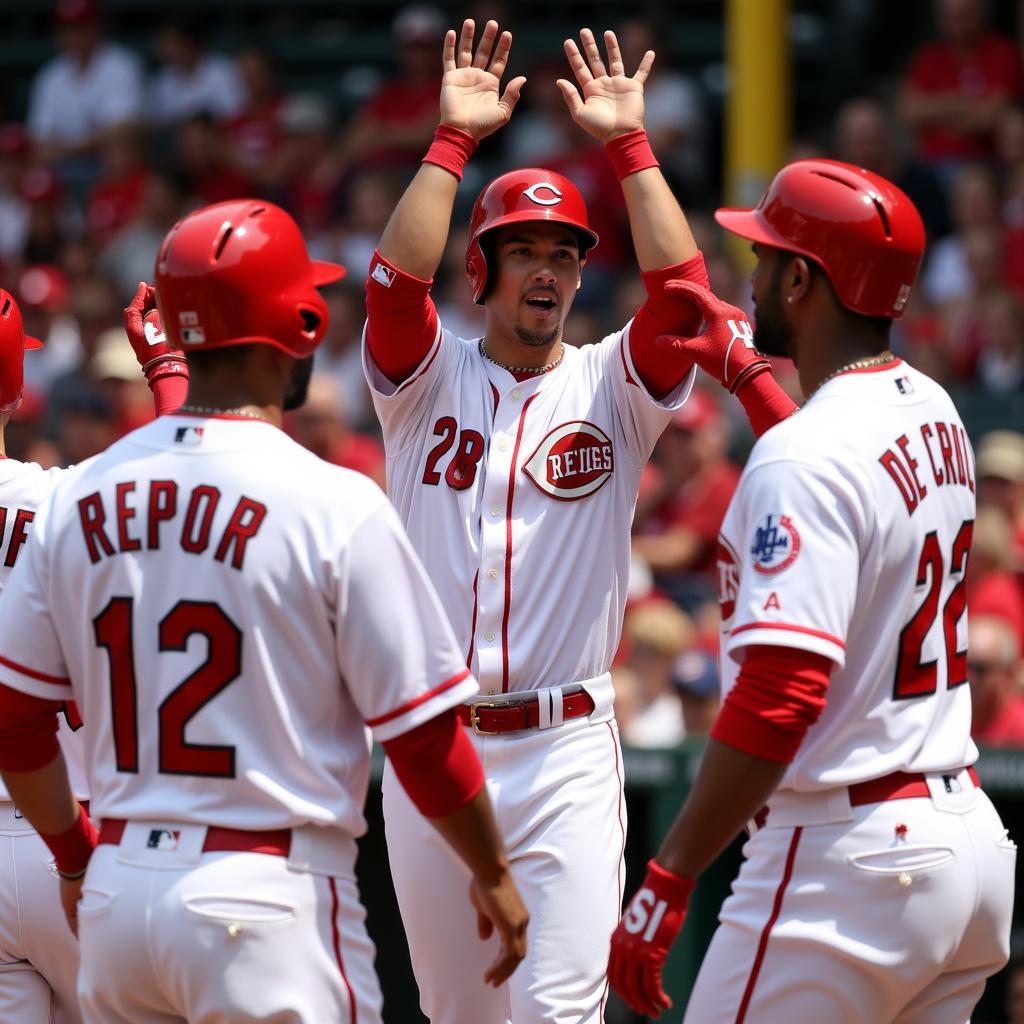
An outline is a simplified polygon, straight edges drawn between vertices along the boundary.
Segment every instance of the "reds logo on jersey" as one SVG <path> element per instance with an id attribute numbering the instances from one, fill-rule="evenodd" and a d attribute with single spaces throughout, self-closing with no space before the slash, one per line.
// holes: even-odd
<path id="1" fill-rule="evenodd" d="M 800 536 L 791 519 L 784 515 L 768 514 L 756 525 L 750 551 L 754 570 L 761 575 L 774 575 L 781 572 L 794 563 L 799 553 L 801 545 Z"/>
<path id="2" fill-rule="evenodd" d="M 724 539 L 720 537 L 718 542 L 716 557 L 718 577 L 718 588 L 720 608 L 720 615 L 723 625 L 734 616 L 739 587 L 739 561 L 732 549 Z"/>
<path id="3" fill-rule="evenodd" d="M 586 421 L 579 420 L 563 424 L 550 431 L 524 465 L 522 469 L 541 491 L 559 500 L 577 500 L 590 496 L 602 487 L 612 475 L 614 468 L 614 457 L 611 439 L 598 427 Z"/>

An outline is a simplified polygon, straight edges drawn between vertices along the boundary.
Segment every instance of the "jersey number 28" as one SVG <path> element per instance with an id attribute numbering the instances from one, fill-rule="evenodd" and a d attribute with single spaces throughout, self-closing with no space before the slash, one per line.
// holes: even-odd
<path id="1" fill-rule="evenodd" d="M 158 708 L 158 770 L 165 774 L 233 778 L 235 774 L 235 750 L 234 746 L 190 743 L 185 738 L 185 728 L 197 712 L 241 674 L 242 633 L 220 606 L 210 602 L 179 601 L 161 621 L 157 631 L 158 650 L 184 652 L 192 635 L 200 635 L 207 640 L 207 659 L 169 694 Z M 109 661 L 113 736 L 117 769 L 122 772 L 139 772 L 138 703 L 133 636 L 134 599 L 127 597 L 114 597 L 93 621 L 96 644 L 106 651 Z"/>
<path id="2" fill-rule="evenodd" d="M 938 685 L 938 661 L 921 662 L 923 644 L 937 617 L 945 571 L 942 552 L 936 532 L 932 531 L 925 536 L 917 567 L 916 586 L 929 585 L 924 601 L 900 633 L 893 697 L 898 700 L 920 697 L 935 693 Z M 943 643 L 946 663 L 947 690 L 967 682 L 966 650 L 957 649 L 957 635 L 958 625 L 966 609 L 966 584 L 967 564 L 973 536 L 973 520 L 963 521 L 952 546 L 949 576 L 958 578 L 942 607 Z"/>

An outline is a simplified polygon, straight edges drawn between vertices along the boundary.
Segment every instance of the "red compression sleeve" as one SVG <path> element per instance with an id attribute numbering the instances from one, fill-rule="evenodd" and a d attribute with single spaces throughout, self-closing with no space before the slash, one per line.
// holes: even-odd
<path id="1" fill-rule="evenodd" d="M 656 399 L 663 398 L 676 388 L 690 371 L 692 364 L 654 343 L 658 335 L 667 333 L 690 335 L 698 333 L 701 318 L 693 303 L 665 292 L 665 285 L 668 281 L 680 279 L 694 282 L 706 288 L 710 286 L 702 253 L 698 252 L 694 257 L 680 264 L 640 274 L 649 298 L 638 311 L 630 328 L 630 353 L 635 367 L 645 388 Z"/>
<path id="2" fill-rule="evenodd" d="M 59 754 L 57 713 L 62 709 L 62 702 L 32 696 L 0 684 L 0 768 L 18 772 L 32 771 L 52 763 Z"/>
<path id="3" fill-rule="evenodd" d="M 833 661 L 821 655 L 791 648 L 754 645 L 747 649 L 746 656 L 735 685 L 726 698 L 710 734 L 714 738 L 745 753 L 778 763 L 791 763 L 809 727 L 817 720 L 825 706 L 825 696 Z"/>
<path id="4" fill-rule="evenodd" d="M 176 370 L 153 376 L 148 378 L 149 387 L 153 394 L 156 415 L 161 416 L 177 410 L 185 402 L 189 381 L 186 363 L 182 360 L 179 365 L 184 371 Z"/>
<path id="5" fill-rule="evenodd" d="M 770 371 L 766 370 L 751 377 L 737 389 L 736 394 L 745 411 L 755 436 L 759 437 L 773 426 L 792 415 L 799 408 L 782 389 Z"/>
<path id="6" fill-rule="evenodd" d="M 451 709 L 422 725 L 382 744 L 404 789 L 418 810 L 427 818 L 445 817 L 458 811 L 477 795 L 484 783 L 483 769 L 475 750 L 455 712 Z"/>
<path id="7" fill-rule="evenodd" d="M 438 316 L 429 293 L 432 281 L 424 281 L 404 272 L 385 259 L 375 250 L 366 284 L 366 305 L 367 317 L 366 336 L 369 352 L 380 371 L 397 385 L 410 377 L 426 356 L 437 334 Z"/>

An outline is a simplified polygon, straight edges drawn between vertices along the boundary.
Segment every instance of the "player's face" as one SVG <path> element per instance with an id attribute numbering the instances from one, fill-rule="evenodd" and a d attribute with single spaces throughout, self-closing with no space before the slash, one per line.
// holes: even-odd
<path id="1" fill-rule="evenodd" d="M 283 407 L 284 411 L 291 411 L 300 407 L 305 403 L 308 391 L 313 368 L 313 356 L 294 361 L 287 390 L 284 397 Z"/>
<path id="2" fill-rule="evenodd" d="M 500 228 L 495 243 L 496 283 L 487 300 L 488 312 L 506 322 L 510 330 L 523 344 L 536 347 L 548 346 L 558 339 L 580 280 L 581 266 L 578 241 L 573 233 L 560 225 L 544 223 L 526 223 Z"/>
<path id="3" fill-rule="evenodd" d="M 751 276 L 755 321 L 754 342 L 757 349 L 767 355 L 792 358 L 792 329 L 786 318 L 782 297 L 782 281 L 787 262 L 787 255 L 778 250 L 755 244 L 752 249 L 759 260 Z"/>

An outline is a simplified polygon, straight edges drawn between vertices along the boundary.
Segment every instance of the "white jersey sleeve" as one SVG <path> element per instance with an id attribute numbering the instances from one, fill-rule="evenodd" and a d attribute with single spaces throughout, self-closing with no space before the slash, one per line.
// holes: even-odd
<path id="1" fill-rule="evenodd" d="M 51 614 L 51 588 L 54 583 L 51 571 L 49 547 L 46 542 L 45 504 L 37 514 L 27 543 L 7 581 L 0 599 L 0 682 L 33 696 L 62 701 L 74 698 L 61 644 Z"/>
<path id="2" fill-rule="evenodd" d="M 337 649 L 339 664 L 355 703 L 377 741 L 385 741 L 419 726 L 449 708 L 476 694 L 478 687 L 457 647 L 443 609 L 390 504 L 384 504 L 355 530 L 346 553 L 348 563 L 341 575 L 337 611 Z"/>
<path id="3" fill-rule="evenodd" d="M 738 587 L 723 649 L 732 655 L 746 645 L 765 644 L 803 649 L 826 656 L 841 667 L 845 661 L 846 638 L 856 599 L 861 546 L 858 540 L 865 527 L 864 518 L 839 478 L 827 476 L 820 468 L 791 460 L 762 463 L 743 480 L 734 503 L 734 517 L 728 528 L 739 549 L 730 551 L 729 541 L 722 539 L 726 550 L 719 561 L 734 560 L 738 567 Z"/>

